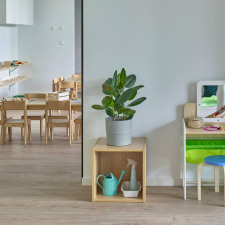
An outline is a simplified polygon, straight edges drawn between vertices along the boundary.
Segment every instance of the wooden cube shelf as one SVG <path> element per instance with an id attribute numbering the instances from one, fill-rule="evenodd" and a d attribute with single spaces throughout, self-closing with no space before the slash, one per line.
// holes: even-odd
<path id="1" fill-rule="evenodd" d="M 127 146 L 118 147 L 106 145 L 106 138 L 99 138 L 93 148 L 92 153 L 92 202 L 107 202 L 105 201 L 113 202 L 145 202 L 146 198 L 146 138 L 132 138 L 132 144 Z M 124 198 L 121 189 L 121 185 L 123 181 L 129 181 L 130 179 L 131 165 L 127 169 L 128 159 L 132 159 L 138 163 L 136 167 L 137 180 L 141 182 L 142 187 L 137 198 Z M 97 184 L 96 179 L 99 174 L 106 176 L 107 172 L 112 172 L 115 177 L 119 179 L 122 170 L 126 171 L 126 173 L 123 177 L 118 187 L 118 195 L 114 196 L 105 196 L 102 194 L 102 190 Z M 102 180 L 99 181 L 102 183 Z"/>

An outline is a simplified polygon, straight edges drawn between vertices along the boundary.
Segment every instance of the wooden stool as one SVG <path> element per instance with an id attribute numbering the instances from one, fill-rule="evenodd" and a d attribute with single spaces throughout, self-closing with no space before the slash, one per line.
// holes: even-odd
<path id="1" fill-rule="evenodd" d="M 219 192 L 219 166 L 221 166 L 223 167 L 224 175 L 224 207 L 225 205 L 225 155 L 213 155 L 215 156 L 210 156 L 205 158 L 205 162 L 202 163 L 198 166 L 197 171 L 197 177 L 198 183 L 197 181 L 198 196 L 198 200 L 201 200 L 201 169 L 203 166 L 212 165 L 214 166 L 214 172 L 215 188 L 215 192 Z"/>

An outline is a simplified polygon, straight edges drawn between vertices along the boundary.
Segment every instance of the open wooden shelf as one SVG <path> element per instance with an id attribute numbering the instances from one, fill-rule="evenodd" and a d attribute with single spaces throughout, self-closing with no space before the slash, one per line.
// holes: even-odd
<path id="1" fill-rule="evenodd" d="M 106 145 L 106 138 L 99 138 L 93 148 L 92 153 L 92 201 L 95 202 L 141 202 L 145 202 L 146 198 L 146 138 L 132 138 L 132 143 L 128 146 L 119 147 L 111 146 Z M 123 193 L 121 191 L 121 184 L 125 181 L 129 181 L 130 179 L 131 165 L 128 169 L 126 167 L 128 163 L 127 159 L 132 159 L 138 163 L 136 167 L 137 180 L 141 182 L 142 188 L 137 198 L 129 198 L 123 197 Z M 115 177 L 119 179 L 122 169 L 126 172 L 121 180 L 120 184 L 118 186 L 118 195 L 112 196 L 103 196 L 103 191 L 97 184 L 96 179 L 98 175 L 105 175 L 109 172 L 112 172 Z M 102 183 L 102 177 L 98 182 Z"/>
<path id="2" fill-rule="evenodd" d="M 121 191 L 117 194 L 119 195 L 113 196 L 105 196 L 101 193 L 97 193 L 95 200 L 97 202 L 141 202 L 139 203 L 143 202 L 142 195 L 142 193 L 140 192 L 138 197 L 136 198 L 127 198 L 123 197 L 123 195 Z"/>
<path id="3" fill-rule="evenodd" d="M 7 80 L 7 82 L 3 82 L 0 84 L 0 88 L 7 87 L 5 86 L 10 86 L 16 83 L 18 83 L 25 80 L 31 79 L 31 77 L 25 76 L 18 76 Z"/>
<path id="4" fill-rule="evenodd" d="M 2 71 L 9 70 L 13 70 L 19 68 L 23 66 L 29 65 L 32 63 L 22 63 L 24 64 L 20 64 L 16 66 L 5 67 L 7 68 L 4 67 L 0 68 L 0 73 Z"/>

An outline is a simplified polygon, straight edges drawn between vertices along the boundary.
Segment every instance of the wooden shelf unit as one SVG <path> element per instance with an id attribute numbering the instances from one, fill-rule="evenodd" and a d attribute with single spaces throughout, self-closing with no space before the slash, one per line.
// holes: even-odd
<path id="1" fill-rule="evenodd" d="M 106 138 L 99 138 L 93 148 L 92 153 L 92 201 L 95 202 L 146 202 L 146 138 L 132 138 L 132 144 L 128 146 L 119 147 L 111 146 L 106 145 Z M 127 168 L 126 167 L 128 163 L 127 159 L 133 159 L 138 163 L 136 167 L 137 176 L 137 180 L 141 182 L 142 188 L 137 198 L 124 198 L 121 189 L 121 185 L 123 181 L 130 181 L 130 176 L 131 166 Z M 114 196 L 105 196 L 102 194 L 102 190 L 97 184 L 96 179 L 99 174 L 106 175 L 108 172 L 112 172 L 117 179 L 119 179 L 122 170 L 126 170 L 126 174 L 123 177 L 118 187 L 118 195 Z M 100 184 L 102 181 L 100 178 Z"/>
<path id="2" fill-rule="evenodd" d="M 7 68 L 4 67 L 0 68 L 0 72 L 7 70 L 12 71 L 10 70 L 14 70 L 23 66 L 29 65 L 32 63 L 22 63 L 24 64 L 20 64 L 16 66 L 5 67 Z"/>
<path id="3" fill-rule="evenodd" d="M 16 83 L 18 83 L 25 80 L 31 79 L 31 77 L 23 76 L 17 76 L 15 80 L 10 81 L 10 78 L 8 82 L 4 82 L 3 84 L 3 81 L 0 85 L 0 88 L 7 87 L 5 86 L 10 86 Z M 13 79 L 12 77 L 11 79 Z"/>

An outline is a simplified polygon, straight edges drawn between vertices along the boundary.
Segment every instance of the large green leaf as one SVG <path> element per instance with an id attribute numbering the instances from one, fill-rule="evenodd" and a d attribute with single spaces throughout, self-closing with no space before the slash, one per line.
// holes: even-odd
<path id="1" fill-rule="evenodd" d="M 129 100 L 133 100 L 136 96 L 137 95 L 137 91 L 135 90 L 132 95 L 129 99 Z"/>
<path id="2" fill-rule="evenodd" d="M 133 115 L 129 116 L 125 119 L 127 120 L 131 120 L 133 117 Z"/>
<path id="3" fill-rule="evenodd" d="M 133 73 L 132 75 L 127 76 L 126 83 L 125 87 L 128 88 L 129 88 L 133 87 L 136 81 L 136 77 Z"/>
<path id="4" fill-rule="evenodd" d="M 145 87 L 143 85 L 139 85 L 137 86 L 136 86 L 132 88 L 134 92 L 135 91 L 140 90 L 138 89 Z"/>
<path id="5" fill-rule="evenodd" d="M 132 102 L 128 105 L 130 107 L 135 106 L 140 104 L 148 98 L 144 97 L 141 97 L 143 98 L 140 98 Z"/>
<path id="6" fill-rule="evenodd" d="M 117 84 L 117 69 L 114 73 L 112 81 L 112 87 L 115 88 Z"/>
<path id="7" fill-rule="evenodd" d="M 116 99 L 115 103 L 119 105 L 121 105 L 125 103 L 131 96 L 133 94 L 133 90 L 131 89 L 129 89 L 127 90 Z"/>
<path id="8" fill-rule="evenodd" d="M 124 68 L 121 70 L 120 79 L 120 83 L 124 86 L 126 83 L 126 72 Z"/>
<path id="9" fill-rule="evenodd" d="M 106 114 L 110 117 L 114 117 L 113 110 L 109 108 L 105 110 Z"/>
<path id="10" fill-rule="evenodd" d="M 113 97 L 107 96 L 105 97 L 104 97 L 102 101 L 102 105 L 106 108 L 109 108 L 113 106 L 114 104 L 114 102 L 112 98 Z"/>
<path id="11" fill-rule="evenodd" d="M 112 86 L 113 79 L 112 78 L 108 78 L 105 82 L 107 84 L 111 86 Z"/>
<path id="12" fill-rule="evenodd" d="M 106 95 L 112 95 L 113 91 L 113 88 L 108 84 L 104 83 L 102 86 L 103 93 Z"/>
<path id="13" fill-rule="evenodd" d="M 104 110 L 105 108 L 101 105 L 92 105 L 91 107 L 96 110 Z"/>

